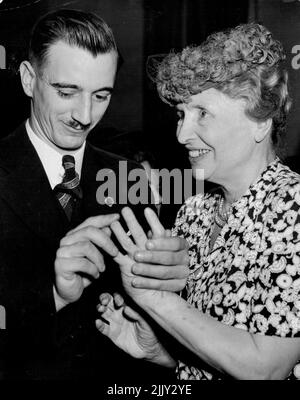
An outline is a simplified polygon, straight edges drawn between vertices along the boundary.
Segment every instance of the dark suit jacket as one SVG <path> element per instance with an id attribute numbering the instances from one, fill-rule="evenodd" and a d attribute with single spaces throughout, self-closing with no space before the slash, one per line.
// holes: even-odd
<path id="1" fill-rule="evenodd" d="M 4 376 L 8 378 L 36 379 L 101 378 L 112 381 L 131 379 L 149 380 L 148 373 L 155 373 L 156 369 L 144 367 L 144 363 L 135 361 L 119 350 L 95 329 L 96 307 L 99 294 L 106 290 L 113 291 L 120 288 L 119 269 L 110 259 L 106 258 L 106 272 L 86 290 L 79 301 L 68 306 L 56 314 L 53 297 L 54 261 L 60 240 L 71 227 L 61 207 L 53 194 L 46 175 L 38 156 L 29 139 L 24 124 L 0 143 L 0 304 L 5 305 L 7 317 L 7 329 L 0 337 L 5 340 L 4 357 L 5 363 Z M 114 170 L 117 177 L 120 157 L 100 150 L 87 143 L 83 161 L 81 181 L 83 200 L 80 218 L 72 223 L 75 225 L 90 216 L 115 212 L 119 212 L 122 206 L 115 204 L 111 207 L 98 204 L 96 200 L 96 192 L 99 185 L 95 177 L 99 169 L 106 168 Z M 143 206 L 135 206 L 135 212 L 142 219 Z M 118 191 L 127 190 L 125 182 L 121 182 Z M 139 165 L 129 162 L 128 170 Z"/>

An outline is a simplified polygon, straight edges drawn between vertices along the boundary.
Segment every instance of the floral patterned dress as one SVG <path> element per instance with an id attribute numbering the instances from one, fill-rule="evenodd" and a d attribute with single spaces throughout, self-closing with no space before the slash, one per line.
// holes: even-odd
<path id="1" fill-rule="evenodd" d="M 214 217 L 219 201 L 219 194 L 199 194 L 188 199 L 178 212 L 173 234 L 183 237 L 189 242 L 190 274 L 183 295 L 190 304 L 224 324 L 256 334 L 286 337 L 300 337 L 300 177 L 277 159 L 269 165 L 241 198 L 232 205 L 228 222 L 222 229 L 212 248 L 208 247 L 214 224 Z M 194 365 L 179 361 L 177 371 L 179 379 L 225 379 L 224 375 L 197 360 Z M 300 361 L 290 373 L 288 379 L 300 379 Z"/>

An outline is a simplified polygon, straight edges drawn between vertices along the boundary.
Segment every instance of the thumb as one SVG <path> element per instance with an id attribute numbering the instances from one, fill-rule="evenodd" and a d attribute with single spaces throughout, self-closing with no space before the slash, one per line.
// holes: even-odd
<path id="1" fill-rule="evenodd" d="M 127 305 L 126 304 L 123 310 L 124 315 L 130 320 L 138 322 L 139 320 L 139 322 L 143 321 L 142 317 L 135 311 L 130 307 Z"/>

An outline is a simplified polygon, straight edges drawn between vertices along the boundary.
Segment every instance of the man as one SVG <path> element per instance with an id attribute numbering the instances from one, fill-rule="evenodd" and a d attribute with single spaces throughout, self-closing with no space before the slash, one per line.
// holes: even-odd
<path id="1" fill-rule="evenodd" d="M 38 379 L 99 377 L 105 379 L 126 379 L 126 373 L 131 365 L 125 355 L 115 350 L 95 328 L 96 306 L 99 294 L 105 289 L 111 291 L 120 288 L 118 267 L 111 260 L 119 252 L 109 235 L 109 225 L 120 216 L 121 205 L 114 200 L 97 202 L 96 194 L 99 184 L 96 180 L 97 172 L 103 168 L 109 169 L 118 177 L 119 158 L 91 146 L 86 140 L 89 133 L 101 119 L 109 104 L 117 71 L 118 53 L 112 32 L 105 22 L 97 16 L 73 10 L 59 10 L 42 18 L 34 28 L 30 43 L 29 60 L 21 63 L 20 74 L 24 91 L 31 99 L 31 115 L 25 123 L 0 143 L 0 295 L 0 303 L 6 310 L 5 377 Z M 158 241 L 157 251 L 142 252 L 136 272 L 140 271 L 135 283 L 139 287 L 152 287 L 179 291 L 184 285 L 187 273 L 185 242 L 162 236 Z M 143 205 L 134 206 L 135 215 L 143 219 Z M 117 188 L 116 198 L 127 189 L 124 181 Z M 128 163 L 128 171 L 137 167 L 134 163 Z M 138 364 L 135 371 L 143 371 Z"/>

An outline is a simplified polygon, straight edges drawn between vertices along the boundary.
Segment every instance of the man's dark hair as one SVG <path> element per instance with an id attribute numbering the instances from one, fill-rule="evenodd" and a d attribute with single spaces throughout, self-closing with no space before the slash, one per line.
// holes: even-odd
<path id="1" fill-rule="evenodd" d="M 62 41 L 72 46 L 76 46 L 88 51 L 95 57 L 99 54 L 104 54 L 113 51 L 118 52 L 115 40 L 112 31 L 105 21 L 95 14 L 77 10 L 65 9 L 61 9 L 56 11 L 48 13 L 39 19 L 32 30 L 29 48 L 29 61 L 38 68 L 41 68 L 45 62 L 50 46 L 59 41 Z"/>

